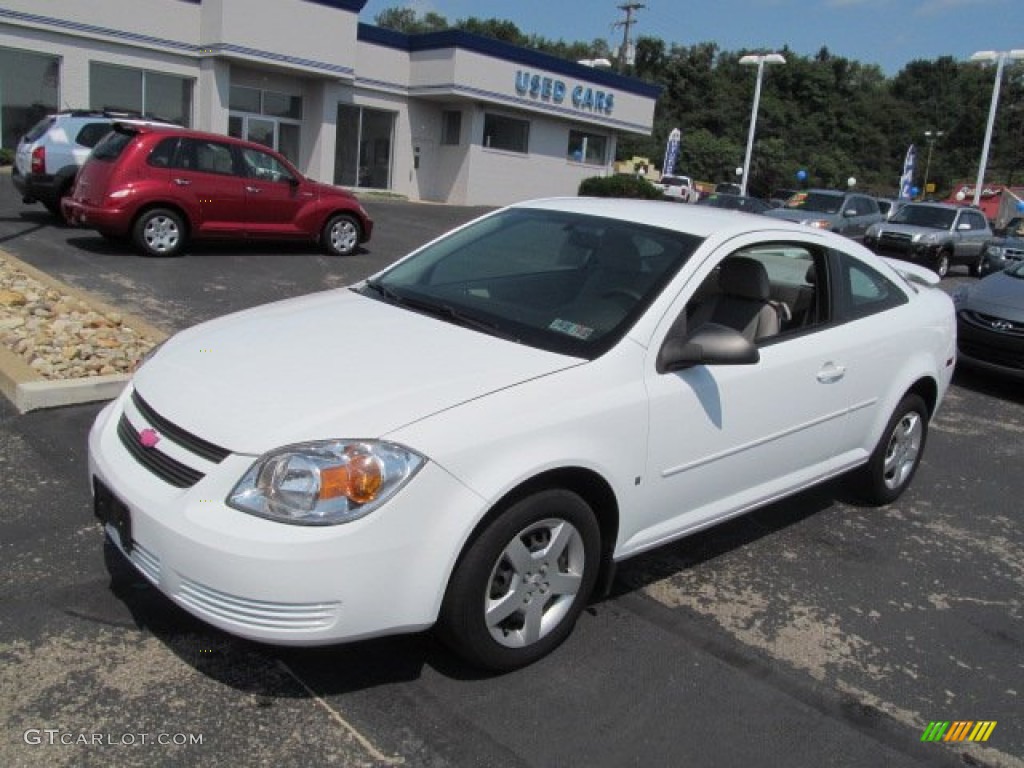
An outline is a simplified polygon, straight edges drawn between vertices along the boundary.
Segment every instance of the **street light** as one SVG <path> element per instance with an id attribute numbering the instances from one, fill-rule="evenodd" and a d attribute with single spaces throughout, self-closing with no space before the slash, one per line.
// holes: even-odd
<path id="1" fill-rule="evenodd" d="M 928 150 L 925 167 L 923 185 L 922 183 L 923 194 L 927 195 L 928 191 L 928 185 L 930 165 L 932 157 L 933 148 L 936 141 L 944 135 L 944 131 L 934 131 L 928 130 L 924 132 L 928 146 Z"/>
<path id="2" fill-rule="evenodd" d="M 974 192 L 973 205 L 979 205 L 991 140 L 995 116 L 997 108 L 1001 84 L 1002 73 L 1006 59 L 1024 59 L 1024 49 L 1014 49 L 1009 51 L 979 51 L 971 54 L 970 61 L 993 61 L 997 62 L 996 72 L 986 130 L 980 162 L 977 181 Z"/>
<path id="3" fill-rule="evenodd" d="M 764 64 L 786 64 L 785 59 L 781 54 L 775 53 L 767 54 L 752 54 L 742 56 L 739 60 L 740 65 L 757 65 L 757 76 L 748 137 L 744 162 L 741 184 L 741 195 L 747 195 L 748 178 L 757 118 L 763 74 Z"/>

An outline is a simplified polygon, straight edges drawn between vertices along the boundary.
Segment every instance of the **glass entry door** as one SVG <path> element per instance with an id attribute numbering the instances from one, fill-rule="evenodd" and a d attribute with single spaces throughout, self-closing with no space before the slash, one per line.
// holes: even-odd
<path id="1" fill-rule="evenodd" d="M 238 114 L 229 115 L 229 135 L 258 143 L 278 151 L 294 164 L 298 164 L 299 136 L 300 132 L 298 124 L 258 115 Z"/>

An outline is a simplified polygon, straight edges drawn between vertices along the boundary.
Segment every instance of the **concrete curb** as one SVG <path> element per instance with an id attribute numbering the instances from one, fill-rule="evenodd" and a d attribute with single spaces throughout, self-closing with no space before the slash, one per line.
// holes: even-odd
<path id="1" fill-rule="evenodd" d="M 22 414 L 32 410 L 113 399 L 118 395 L 131 376 L 122 374 L 74 379 L 48 379 L 40 375 L 22 358 L 4 346 L 0 346 L 0 392 L 9 399 Z M 104 314 L 115 312 L 121 315 L 123 325 L 130 327 L 139 335 L 158 343 L 168 337 L 168 333 L 85 292 L 61 282 L 32 266 L 14 257 L 0 248 L 0 257 L 33 279 Z"/>

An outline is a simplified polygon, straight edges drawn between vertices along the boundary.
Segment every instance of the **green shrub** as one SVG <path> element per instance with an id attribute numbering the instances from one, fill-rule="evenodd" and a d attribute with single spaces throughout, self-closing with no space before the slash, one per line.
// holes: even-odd
<path id="1" fill-rule="evenodd" d="M 14 157 L 14 151 L 10 149 L 4 148 L 0 148 L 0 166 L 12 165 Z"/>
<path id="2" fill-rule="evenodd" d="M 593 177 L 582 180 L 578 192 L 578 196 L 654 199 L 662 199 L 662 192 L 645 179 L 630 175 L 621 174 L 607 177 Z"/>

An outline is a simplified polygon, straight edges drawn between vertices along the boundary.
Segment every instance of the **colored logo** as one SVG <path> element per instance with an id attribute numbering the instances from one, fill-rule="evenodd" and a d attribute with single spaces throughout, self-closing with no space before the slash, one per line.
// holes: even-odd
<path id="1" fill-rule="evenodd" d="M 997 721 L 931 721 L 921 736 L 921 741 L 938 742 L 936 741 L 953 742 L 969 741 L 974 742 L 984 742 L 988 740 L 997 724 Z"/>
<path id="2" fill-rule="evenodd" d="M 161 439 L 159 434 L 154 430 L 150 428 L 145 428 L 139 432 L 139 439 L 142 446 L 146 448 L 153 448 Z"/>

